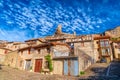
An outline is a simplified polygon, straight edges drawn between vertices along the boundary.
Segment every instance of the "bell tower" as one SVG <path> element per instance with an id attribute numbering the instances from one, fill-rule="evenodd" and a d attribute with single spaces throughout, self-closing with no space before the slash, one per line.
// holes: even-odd
<path id="1" fill-rule="evenodd" d="M 56 30 L 55 35 L 60 34 L 62 34 L 62 26 L 63 25 L 59 24 Z"/>

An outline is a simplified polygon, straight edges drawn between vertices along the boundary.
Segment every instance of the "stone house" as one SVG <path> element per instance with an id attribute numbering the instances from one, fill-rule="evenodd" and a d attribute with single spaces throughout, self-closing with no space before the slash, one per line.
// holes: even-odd
<path id="1" fill-rule="evenodd" d="M 36 72 L 40 72 L 41 70 L 45 70 L 45 66 L 48 64 L 45 64 L 46 61 L 44 57 L 49 54 L 51 53 L 49 52 L 50 50 L 49 51 L 50 45 L 49 43 L 45 44 L 40 44 L 35 46 L 31 46 L 19 49 L 18 52 L 19 56 L 23 59 L 22 60 L 17 62 L 21 62 L 21 67 L 22 65 L 23 70 L 28 70 L 32 69 L 32 71 Z M 19 66 L 18 67 L 19 69 Z"/>
<path id="2" fill-rule="evenodd" d="M 120 36 L 120 26 L 117 27 L 111 30 L 105 31 L 105 35 L 110 36 L 113 38 L 119 38 Z"/>
<path id="3" fill-rule="evenodd" d="M 5 59 L 5 55 L 12 51 L 12 50 L 2 47 L 0 49 L 0 63 L 3 63 Z"/>
<path id="4" fill-rule="evenodd" d="M 44 65 L 45 59 L 44 57 L 48 54 L 49 54 L 48 49 L 50 44 L 39 44 L 41 45 L 31 46 L 25 47 L 9 53 L 9 54 L 6 55 L 6 59 L 4 63 L 6 64 L 4 65 L 9 65 L 9 66 L 23 70 L 27 70 L 27 71 L 31 70 L 35 72 L 40 72 L 40 70 L 44 69 L 45 63 Z"/>
<path id="5" fill-rule="evenodd" d="M 11 49 L 12 50 L 16 50 L 21 48 L 29 46 L 25 43 L 21 42 L 7 42 L 5 48 Z"/>
<path id="6" fill-rule="evenodd" d="M 64 66 L 64 61 L 65 59 L 69 59 L 70 57 L 69 58 L 70 54 L 70 47 L 66 44 L 60 43 L 62 44 L 58 43 L 60 44 L 56 43 L 58 44 L 53 44 L 55 45 L 51 47 L 51 51 L 53 62 L 53 74 L 57 74 L 64 75 L 64 70 L 65 70 L 63 66 Z M 58 65 L 59 65 L 59 66 L 58 67 Z"/>
<path id="7" fill-rule="evenodd" d="M 61 43 L 44 43 L 46 44 L 41 44 L 34 46 L 25 47 L 9 53 L 9 54 L 6 55 L 5 65 L 9 65 L 9 66 L 23 70 L 28 70 L 26 71 L 32 70 L 34 72 L 41 72 L 39 71 L 49 72 L 48 65 L 49 65 L 46 59 L 45 58 L 46 55 L 50 54 L 52 59 L 53 55 L 52 51 L 56 49 L 57 49 L 58 45 L 60 49 L 60 50 L 65 51 L 66 47 L 63 46 L 65 46 L 69 47 L 65 44 Z M 68 54 L 67 52 L 66 54 Z"/>
<path id="8" fill-rule="evenodd" d="M 59 57 L 53 58 L 54 63 L 61 65 L 60 67 L 59 65 L 59 72 L 56 71 L 55 73 L 58 74 L 67 75 L 71 75 L 75 76 L 79 75 L 80 70 L 81 71 L 84 71 L 86 69 L 93 63 L 97 61 L 98 55 L 98 51 L 95 51 L 94 46 L 94 41 L 92 35 L 88 35 L 76 36 L 75 32 L 74 34 L 70 34 L 64 33 L 62 31 L 61 26 L 58 26 L 58 27 L 54 35 L 52 36 L 46 37 L 45 39 L 50 42 L 59 42 L 64 43 L 68 45 L 69 45 L 70 49 L 70 53 L 66 56 L 59 55 Z M 60 53 L 55 53 L 58 54 Z M 65 54 L 64 52 L 63 54 Z M 60 68 L 61 67 L 63 68 Z"/>
<path id="9" fill-rule="evenodd" d="M 102 62 L 109 62 L 113 60 L 113 57 L 111 43 L 110 36 L 108 36 L 101 34 L 103 35 L 100 35 L 94 36 L 94 42 L 95 50 L 98 51 L 99 54 L 98 59 Z"/>
<path id="10" fill-rule="evenodd" d="M 12 51 L 7 54 L 6 54 L 5 58 L 4 65 L 9 66 L 15 68 L 17 68 L 17 62 L 20 57 L 18 54 L 18 51 L 16 50 L 14 51 Z M 19 58 L 18 59 L 18 57 L 19 57 Z"/>
<path id="11" fill-rule="evenodd" d="M 53 70 L 53 74 L 65 75 L 78 76 L 81 71 L 85 71 L 90 65 L 98 61 L 104 62 L 108 62 L 112 61 L 114 56 L 117 58 L 119 58 L 119 43 L 117 42 L 112 43 L 111 38 L 109 35 L 94 35 L 88 35 L 76 36 L 76 35 L 75 31 L 74 34 L 70 34 L 62 32 L 61 25 L 59 25 L 54 35 L 52 36 L 48 36 L 45 38 L 40 38 L 28 40 L 25 41 L 25 45 L 23 47 L 19 47 L 15 48 L 16 45 L 20 45 L 22 43 L 8 43 L 7 48 L 11 48 L 12 45 L 14 49 L 12 50 L 15 50 L 6 55 L 5 64 L 19 69 L 24 70 L 30 71 L 31 70 L 34 72 L 38 72 L 42 71 L 45 72 L 49 72 L 49 68 L 48 70 L 49 65 L 48 61 L 44 58 L 46 57 L 44 56 L 51 55 Z M 114 55 L 112 54 L 113 52 L 114 50 Z M 111 46 L 112 45 L 114 46 Z"/>
<path id="12" fill-rule="evenodd" d="M 56 74 L 67 75 L 78 76 L 80 72 L 86 70 L 89 66 L 95 62 L 96 62 L 96 58 L 98 55 L 98 53 L 95 54 L 94 49 L 94 41 L 91 35 L 85 35 L 83 36 L 79 36 L 75 38 L 69 38 L 65 40 L 67 41 L 63 42 L 69 46 L 69 50 L 65 49 L 68 51 L 64 52 L 63 53 L 62 50 L 55 50 L 55 52 L 53 52 L 54 54 L 55 55 L 57 54 L 59 56 L 55 56 L 54 55 L 53 60 L 54 64 L 58 65 L 60 65 L 56 67 L 56 71 L 52 73 Z M 62 39 L 58 40 L 61 41 L 61 40 Z M 60 51 L 62 52 L 58 52 Z"/>
<path id="13" fill-rule="evenodd" d="M 67 75 L 72 76 L 78 76 L 81 71 L 85 71 L 89 66 L 95 62 L 94 59 L 95 59 L 94 50 L 93 52 L 94 48 L 91 46 L 93 46 L 93 42 L 90 40 L 86 40 L 79 42 L 75 42 L 73 43 L 74 47 L 74 53 L 71 52 L 72 48 L 70 48 L 69 44 L 68 47 L 67 47 L 63 49 L 59 46 L 58 49 L 56 45 L 55 47 L 56 47 L 54 51 L 53 49 L 53 59 L 54 69 L 53 74 Z M 58 66 L 55 65 L 60 65 Z"/>
<path id="14" fill-rule="evenodd" d="M 115 59 L 120 59 L 120 41 L 113 41 L 112 44 L 113 57 Z"/>
<path id="15" fill-rule="evenodd" d="M 120 26 L 117 27 L 111 30 L 106 31 L 105 34 L 106 35 L 112 37 L 110 39 L 112 43 L 111 42 L 112 48 L 113 58 L 116 59 L 117 58 L 118 60 L 120 51 L 119 48 L 120 50 L 119 45 L 120 47 L 119 43 L 120 45 Z"/>
<path id="16" fill-rule="evenodd" d="M 34 39 L 27 40 L 24 42 L 30 46 L 41 44 L 46 42 L 45 39 L 41 38 L 38 38 Z"/>

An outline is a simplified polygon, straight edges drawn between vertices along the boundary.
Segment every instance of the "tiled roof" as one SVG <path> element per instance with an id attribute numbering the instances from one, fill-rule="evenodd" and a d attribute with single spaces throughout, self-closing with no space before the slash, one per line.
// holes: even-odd
<path id="1" fill-rule="evenodd" d="M 105 39 L 110 39 L 110 36 L 97 36 L 99 37 L 94 37 L 94 40 Z"/>

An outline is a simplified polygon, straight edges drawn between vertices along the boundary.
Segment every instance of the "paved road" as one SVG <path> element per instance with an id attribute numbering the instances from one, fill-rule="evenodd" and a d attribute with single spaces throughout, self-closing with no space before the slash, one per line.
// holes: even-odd
<path id="1" fill-rule="evenodd" d="M 120 61 L 116 60 L 112 61 L 114 62 L 111 62 L 109 73 L 108 75 L 111 76 L 115 76 L 119 78 L 119 80 L 120 80 Z"/>
<path id="2" fill-rule="evenodd" d="M 120 61 L 116 60 L 112 61 L 110 64 L 102 63 L 95 64 L 93 65 L 87 70 L 86 71 L 87 74 L 83 75 L 80 79 L 79 77 L 79 80 L 120 80 Z"/>

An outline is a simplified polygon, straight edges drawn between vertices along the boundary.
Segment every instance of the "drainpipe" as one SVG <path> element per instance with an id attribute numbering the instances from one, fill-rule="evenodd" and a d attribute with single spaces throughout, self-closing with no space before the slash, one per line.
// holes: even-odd
<path id="1" fill-rule="evenodd" d="M 94 50 L 94 40 L 92 34 L 91 35 L 91 41 L 92 53 L 92 63 L 95 63 L 95 59 Z"/>
<path id="2" fill-rule="evenodd" d="M 18 57 L 19 53 L 18 55 L 19 51 L 17 51 L 16 61 L 15 68 L 17 68 Z"/>

